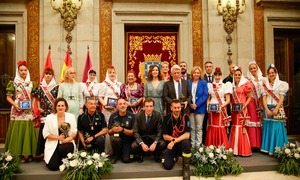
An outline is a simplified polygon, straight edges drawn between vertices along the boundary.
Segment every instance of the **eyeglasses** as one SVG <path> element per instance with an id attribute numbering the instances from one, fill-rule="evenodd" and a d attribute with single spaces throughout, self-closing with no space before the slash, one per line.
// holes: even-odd
<path id="1" fill-rule="evenodd" d="M 70 74 L 76 74 L 76 72 L 70 72 Z"/>
<path id="2" fill-rule="evenodd" d="M 47 75 L 52 75 L 52 73 L 44 73 Z"/>

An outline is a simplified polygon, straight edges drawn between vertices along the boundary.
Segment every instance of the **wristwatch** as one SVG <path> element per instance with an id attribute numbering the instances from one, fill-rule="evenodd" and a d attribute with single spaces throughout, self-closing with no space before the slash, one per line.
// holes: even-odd
<path id="1" fill-rule="evenodd" d="M 172 140 L 174 143 L 175 139 L 175 138 L 173 138 Z"/>

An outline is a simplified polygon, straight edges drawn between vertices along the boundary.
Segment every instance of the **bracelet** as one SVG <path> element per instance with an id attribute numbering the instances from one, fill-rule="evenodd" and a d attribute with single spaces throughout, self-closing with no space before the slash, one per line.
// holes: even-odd
<path id="1" fill-rule="evenodd" d="M 124 126 L 122 129 L 122 133 L 124 133 Z"/>

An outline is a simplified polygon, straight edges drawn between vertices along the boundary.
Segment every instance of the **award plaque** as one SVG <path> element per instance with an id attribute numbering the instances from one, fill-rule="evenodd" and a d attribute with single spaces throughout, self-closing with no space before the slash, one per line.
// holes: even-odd
<path id="1" fill-rule="evenodd" d="M 69 133 L 70 129 L 71 128 L 69 123 L 65 122 L 63 122 L 60 127 L 59 129 L 65 137 L 65 138 L 69 137 Z M 60 143 L 61 145 L 61 142 Z"/>
<path id="2" fill-rule="evenodd" d="M 238 104 L 233 104 L 232 107 L 232 111 L 237 112 L 241 111 L 243 107 L 243 104 L 241 103 L 236 103 Z"/>
<path id="3" fill-rule="evenodd" d="M 138 99 L 136 98 L 131 98 L 133 97 L 129 98 L 128 100 L 131 105 L 136 102 L 138 102 Z"/>
<path id="4" fill-rule="evenodd" d="M 108 98 L 107 101 L 107 106 L 111 106 L 115 107 L 117 104 L 117 100 L 119 99 L 113 98 Z"/>
<path id="5" fill-rule="evenodd" d="M 209 104 L 208 107 L 208 111 L 211 112 L 218 112 L 219 110 L 219 104 Z"/>
<path id="6" fill-rule="evenodd" d="M 19 101 L 19 107 L 20 109 L 25 110 L 31 109 L 31 101 L 29 100 L 22 100 L 24 101 Z"/>

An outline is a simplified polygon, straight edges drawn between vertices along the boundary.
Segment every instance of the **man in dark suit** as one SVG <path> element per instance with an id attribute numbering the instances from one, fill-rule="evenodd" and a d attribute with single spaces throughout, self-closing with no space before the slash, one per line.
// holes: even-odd
<path id="1" fill-rule="evenodd" d="M 167 113 L 170 113 L 171 112 L 170 107 L 173 99 L 179 99 L 181 102 L 182 108 L 184 113 L 189 114 L 189 105 L 191 102 L 192 97 L 189 85 L 187 80 L 181 79 L 181 70 L 180 66 L 176 65 L 173 65 L 171 69 L 171 73 L 172 79 L 164 84 L 164 90 L 163 94 L 164 100 L 166 103 L 166 107 Z"/>
<path id="2" fill-rule="evenodd" d="M 190 79 L 190 75 L 187 71 L 187 63 L 185 61 L 181 61 L 179 65 L 181 69 L 181 78 L 185 80 L 189 80 Z"/>
<path id="3" fill-rule="evenodd" d="M 135 121 L 133 129 L 135 140 L 132 144 L 131 147 L 134 153 L 138 155 L 139 155 L 138 163 L 139 161 L 139 163 L 143 162 L 143 154 L 150 151 L 154 153 L 155 161 L 157 162 L 161 162 L 160 155 L 161 157 L 162 152 L 166 147 L 166 145 L 162 138 L 162 117 L 160 113 L 154 110 L 154 101 L 150 98 L 146 98 L 144 101 L 144 110 L 135 115 Z"/>
<path id="4" fill-rule="evenodd" d="M 205 72 L 206 72 L 204 76 L 204 80 L 208 82 L 208 83 L 212 83 L 214 81 L 213 70 L 213 63 L 210 61 L 206 61 L 205 64 Z"/>

